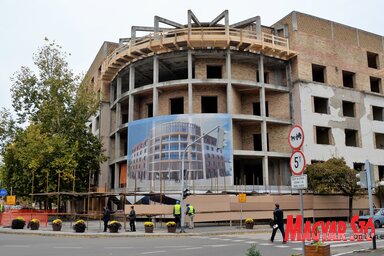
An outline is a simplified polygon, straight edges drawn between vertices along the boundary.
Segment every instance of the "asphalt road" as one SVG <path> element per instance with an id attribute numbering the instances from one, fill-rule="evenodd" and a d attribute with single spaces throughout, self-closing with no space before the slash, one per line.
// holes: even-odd
<path id="1" fill-rule="evenodd" d="M 66 237 L 55 237 L 47 236 L 25 235 L 0 234 L 0 256 L 53 256 L 73 256 L 77 255 L 88 256 L 130 255 L 181 256 L 209 255 L 232 256 L 238 256 L 245 255 L 247 250 L 252 244 L 256 244 L 257 248 L 261 252 L 263 256 L 289 256 L 293 254 L 301 253 L 301 242 L 289 242 L 283 245 L 278 236 L 273 244 L 268 241 L 270 234 L 250 234 L 207 236 L 173 237 L 124 237 L 102 238 Z M 366 249 L 372 246 L 370 242 L 352 242 L 346 243 L 336 242 L 331 244 L 332 255 L 336 256 L 347 255 L 365 255 L 361 253 L 352 253 L 356 250 Z M 378 247 L 384 248 L 384 239 L 378 242 Z M 371 253 L 366 255 L 372 256 L 377 255 L 384 255 L 382 253 L 376 254 Z"/>

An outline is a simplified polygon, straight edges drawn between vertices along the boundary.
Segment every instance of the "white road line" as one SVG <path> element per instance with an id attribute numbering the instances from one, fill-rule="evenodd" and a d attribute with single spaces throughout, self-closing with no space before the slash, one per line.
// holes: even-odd
<path id="1" fill-rule="evenodd" d="M 176 246 L 157 246 L 154 248 L 159 248 L 160 250 L 160 248 L 164 249 L 169 248 L 184 248 L 189 246 L 184 246 L 182 245 L 178 246 L 174 245 Z"/>
<path id="2" fill-rule="evenodd" d="M 252 241 L 245 241 L 245 243 L 252 244 L 257 244 L 260 242 Z"/>
<path id="3" fill-rule="evenodd" d="M 290 246 L 284 245 L 279 245 L 274 247 L 281 248 L 286 248 Z"/>
<path id="4" fill-rule="evenodd" d="M 203 249 L 203 247 L 192 247 L 188 248 L 184 248 L 183 250 L 190 250 Z"/>
<path id="5" fill-rule="evenodd" d="M 244 242 L 244 240 L 231 240 L 234 242 Z"/>
<path id="6" fill-rule="evenodd" d="M 134 247 L 102 247 L 105 249 L 109 249 L 107 250 L 112 249 L 131 249 Z"/>
<path id="7" fill-rule="evenodd" d="M 167 251 L 165 251 L 161 250 L 163 251 L 158 251 L 144 252 L 140 253 L 143 255 L 150 254 L 162 253 Z"/>
<path id="8" fill-rule="evenodd" d="M 58 249 L 80 249 L 84 247 L 77 247 L 63 246 L 56 246 L 58 247 L 53 247 L 51 248 Z"/>
<path id="9" fill-rule="evenodd" d="M 301 252 L 302 248 L 290 248 L 293 250 L 300 250 Z"/>
<path id="10" fill-rule="evenodd" d="M 261 243 L 258 245 L 271 245 L 271 243 Z"/>
<path id="11" fill-rule="evenodd" d="M 2 245 L 2 247 L 13 248 L 27 248 L 31 246 L 27 245 Z"/>
<path id="12" fill-rule="evenodd" d="M 217 245 L 212 245 L 210 246 L 214 248 L 217 247 L 222 247 L 231 246 L 231 244 L 221 244 Z"/>

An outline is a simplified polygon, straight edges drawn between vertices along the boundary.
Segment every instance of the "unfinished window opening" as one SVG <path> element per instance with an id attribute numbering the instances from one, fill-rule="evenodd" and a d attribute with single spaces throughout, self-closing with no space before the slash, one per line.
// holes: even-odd
<path id="1" fill-rule="evenodd" d="M 383 181 L 384 177 L 384 166 L 382 165 L 378 165 L 379 179 L 379 181 Z"/>
<path id="2" fill-rule="evenodd" d="M 257 159 L 256 159 L 235 158 L 234 161 L 234 185 L 263 185 L 263 163 L 261 158 Z"/>
<path id="3" fill-rule="evenodd" d="M 95 120 L 95 129 L 98 130 L 100 129 L 100 116 L 97 116 Z"/>
<path id="4" fill-rule="evenodd" d="M 342 104 L 343 116 L 351 117 L 355 117 L 355 103 L 353 102 L 346 101 L 342 101 Z"/>
<path id="5" fill-rule="evenodd" d="M 207 77 L 208 79 L 213 78 L 217 78 L 221 79 L 222 77 L 222 66 L 218 65 L 207 65 Z"/>
<path id="6" fill-rule="evenodd" d="M 115 188 L 115 183 L 114 185 L 115 179 L 115 167 L 114 165 L 110 165 L 109 167 L 110 173 L 109 175 L 110 179 L 110 188 L 113 189 Z"/>
<path id="7" fill-rule="evenodd" d="M 253 134 L 253 141 L 254 147 L 254 151 L 262 151 L 262 138 L 261 134 Z M 268 133 L 267 136 L 267 151 L 269 151 L 269 141 L 268 137 L 269 139 Z"/>
<path id="8" fill-rule="evenodd" d="M 264 83 L 269 84 L 269 74 L 268 72 L 264 72 Z M 257 69 L 256 74 L 256 81 L 259 82 L 260 82 L 260 79 L 259 72 Z"/>
<path id="9" fill-rule="evenodd" d="M 183 97 L 179 98 L 176 98 L 170 99 L 170 104 L 171 114 L 184 114 L 184 101 Z"/>
<path id="10" fill-rule="evenodd" d="M 153 103 L 148 103 L 147 106 L 147 116 L 148 118 L 153 117 Z"/>
<path id="11" fill-rule="evenodd" d="M 367 55 L 368 67 L 378 69 L 378 54 L 371 52 L 367 52 Z"/>
<path id="12" fill-rule="evenodd" d="M 318 65 L 314 64 L 312 64 L 312 80 L 316 82 L 324 83 L 325 81 L 325 66 Z"/>
<path id="13" fill-rule="evenodd" d="M 201 99 L 201 113 L 218 113 L 217 98 L 217 96 L 202 96 Z"/>
<path id="14" fill-rule="evenodd" d="M 328 99 L 326 98 L 318 97 L 314 97 L 314 111 L 315 113 L 319 113 L 328 114 Z"/>
<path id="15" fill-rule="evenodd" d="M 381 93 L 381 79 L 376 77 L 370 77 L 370 84 L 371 92 Z"/>
<path id="16" fill-rule="evenodd" d="M 364 169 L 364 163 L 362 163 L 354 162 L 353 165 L 353 169 L 357 171 L 363 171 Z"/>
<path id="17" fill-rule="evenodd" d="M 347 129 L 345 129 L 345 144 L 346 146 L 357 147 L 358 145 L 357 134 L 357 130 Z"/>
<path id="18" fill-rule="evenodd" d="M 383 107 L 373 106 L 372 105 L 372 110 L 373 120 L 379 121 L 383 121 Z"/>
<path id="19" fill-rule="evenodd" d="M 261 108 L 260 102 L 256 102 L 254 103 L 253 104 L 253 115 L 260 116 L 261 116 L 261 110 L 260 106 Z M 267 117 L 269 116 L 269 110 L 268 103 L 266 100 L 265 105 L 266 118 Z"/>
<path id="20" fill-rule="evenodd" d="M 319 144 L 329 145 L 331 144 L 330 133 L 330 128 L 326 127 L 316 127 L 316 143 Z"/>
<path id="21" fill-rule="evenodd" d="M 375 143 L 376 149 L 384 149 L 384 134 L 380 133 L 375 133 Z"/>
<path id="22" fill-rule="evenodd" d="M 343 86 L 346 87 L 350 88 L 354 88 L 355 82 L 355 73 L 347 71 L 342 70 L 344 71 L 342 71 L 343 82 Z"/>

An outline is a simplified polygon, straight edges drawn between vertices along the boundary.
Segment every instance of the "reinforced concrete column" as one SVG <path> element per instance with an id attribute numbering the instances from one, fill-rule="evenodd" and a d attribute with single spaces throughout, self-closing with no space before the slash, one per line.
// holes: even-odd
<path id="1" fill-rule="evenodd" d="M 193 94 L 192 81 L 193 73 L 192 75 L 193 70 L 192 63 L 192 54 L 191 50 L 188 50 L 188 113 L 191 114 L 193 113 Z"/>
<path id="2" fill-rule="evenodd" d="M 261 115 L 263 120 L 261 124 L 262 149 L 264 155 L 263 160 L 263 181 L 266 192 L 267 191 L 267 187 L 269 184 L 269 177 L 268 162 L 268 158 L 267 154 L 268 150 L 267 143 L 267 126 L 266 119 L 265 98 L 264 69 L 263 58 L 264 58 L 262 54 L 260 55 L 259 66 L 259 79 L 261 84 L 260 93 L 260 109 Z"/>
<path id="3" fill-rule="evenodd" d="M 135 68 L 131 65 L 129 69 L 129 97 L 128 116 L 128 122 L 132 122 L 134 119 L 134 95 L 132 95 L 132 91 L 134 90 L 135 86 Z"/>
<path id="4" fill-rule="evenodd" d="M 227 86 L 226 90 L 227 96 L 227 112 L 228 114 L 232 114 L 233 112 L 232 92 L 231 75 L 231 53 L 229 49 L 227 51 L 226 60 L 226 64 L 227 82 Z"/>
<path id="5" fill-rule="evenodd" d="M 159 67 L 158 60 L 158 56 L 155 55 L 153 58 L 153 116 L 157 116 L 158 114 L 158 95 L 159 95 L 157 87 L 158 81 Z"/>

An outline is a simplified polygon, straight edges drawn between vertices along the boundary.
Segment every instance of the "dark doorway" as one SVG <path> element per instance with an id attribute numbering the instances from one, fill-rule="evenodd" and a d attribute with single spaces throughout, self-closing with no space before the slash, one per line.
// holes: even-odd
<path id="1" fill-rule="evenodd" d="M 262 138 L 261 134 L 253 134 L 253 141 L 254 147 L 254 151 L 262 151 Z M 268 133 L 267 136 L 267 151 L 269 151 L 269 144 Z"/>
<path id="2" fill-rule="evenodd" d="M 253 103 L 253 115 L 260 116 L 261 116 L 260 102 L 257 102 Z M 268 103 L 266 100 L 265 105 L 266 118 L 267 117 L 269 116 L 269 110 Z"/>

